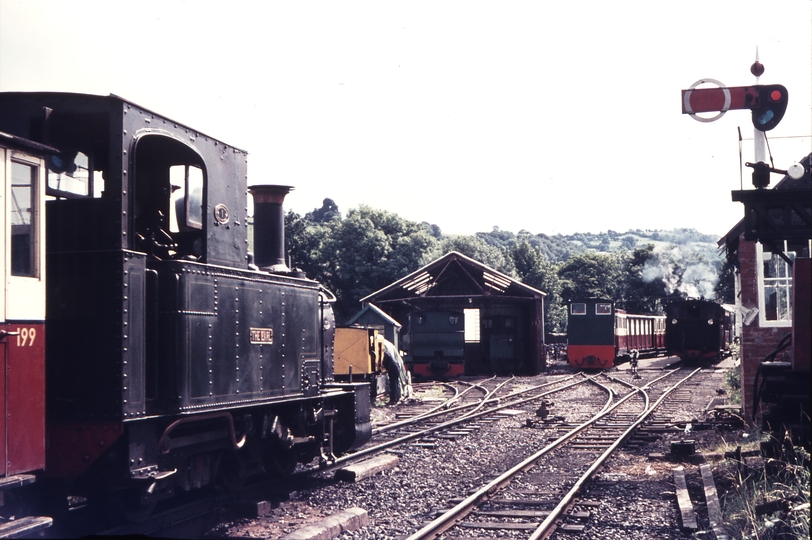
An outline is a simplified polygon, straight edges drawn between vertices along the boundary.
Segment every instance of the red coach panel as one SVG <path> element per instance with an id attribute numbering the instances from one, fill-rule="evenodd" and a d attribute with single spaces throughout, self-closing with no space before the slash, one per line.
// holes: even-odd
<path id="1" fill-rule="evenodd" d="M 4 403 L 5 413 L 6 460 L 6 474 L 14 474 L 42 469 L 45 464 L 45 377 L 44 373 L 45 327 L 43 323 L 5 324 L 8 334 L 5 340 L 5 396 Z"/>
<path id="2" fill-rule="evenodd" d="M 5 409 L 7 400 L 3 399 L 0 402 L 0 479 L 8 474 L 6 466 L 7 462 L 6 457 L 7 438 L 6 429 L 6 413 Z M 0 339 L 0 364 L 0 388 L 5 388 L 6 358 L 6 348 L 5 339 Z M 0 332 L 8 332 L 6 324 L 0 324 Z"/>

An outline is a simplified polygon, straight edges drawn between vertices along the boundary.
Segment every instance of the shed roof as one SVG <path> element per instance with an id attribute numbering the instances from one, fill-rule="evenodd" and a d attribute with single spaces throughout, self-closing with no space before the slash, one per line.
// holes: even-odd
<path id="1" fill-rule="evenodd" d="M 366 313 L 371 312 L 380 318 L 385 324 L 389 324 L 397 328 L 401 328 L 401 324 L 372 303 L 369 303 L 351 319 L 348 321 L 347 325 L 351 326 L 361 319 Z"/>
<path id="2" fill-rule="evenodd" d="M 393 283 L 361 299 L 361 302 L 375 302 L 379 303 L 422 298 L 446 298 L 482 296 L 523 299 L 540 299 L 547 294 L 539 290 L 533 288 L 456 251 L 452 251 L 440 258 Z"/>

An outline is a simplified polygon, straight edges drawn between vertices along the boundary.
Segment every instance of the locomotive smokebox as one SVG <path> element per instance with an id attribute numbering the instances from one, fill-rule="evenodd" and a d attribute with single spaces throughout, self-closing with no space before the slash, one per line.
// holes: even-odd
<path id="1" fill-rule="evenodd" d="M 248 188 L 254 200 L 254 240 L 255 262 L 260 269 L 274 273 L 286 273 L 290 272 L 285 260 L 285 244 L 283 203 L 287 194 L 295 188 L 291 186 L 273 185 L 255 185 Z"/>

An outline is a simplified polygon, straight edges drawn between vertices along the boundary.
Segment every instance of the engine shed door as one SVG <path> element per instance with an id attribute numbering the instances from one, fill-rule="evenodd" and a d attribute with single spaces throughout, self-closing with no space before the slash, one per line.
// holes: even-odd
<path id="1" fill-rule="evenodd" d="M 0 476 L 30 472 L 44 467 L 45 455 L 45 265 L 44 226 L 45 170 L 44 160 L 13 149 L 0 147 L 0 220 L 2 231 L 0 270 L 4 283 L 0 297 L 0 389 L 2 396 L 0 403 Z"/>

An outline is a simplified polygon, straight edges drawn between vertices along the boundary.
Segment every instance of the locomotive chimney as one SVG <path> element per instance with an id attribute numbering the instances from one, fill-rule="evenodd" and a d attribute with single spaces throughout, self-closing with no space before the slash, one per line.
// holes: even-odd
<path id="1" fill-rule="evenodd" d="M 283 203 L 286 195 L 293 190 L 293 186 L 271 185 L 255 185 L 248 188 L 254 200 L 254 240 L 255 262 L 260 269 L 274 273 L 289 273 L 290 271 L 285 261 L 285 244 Z"/>

